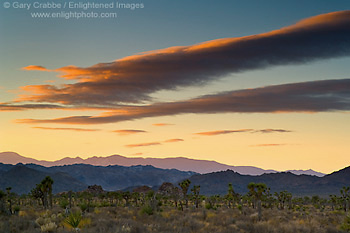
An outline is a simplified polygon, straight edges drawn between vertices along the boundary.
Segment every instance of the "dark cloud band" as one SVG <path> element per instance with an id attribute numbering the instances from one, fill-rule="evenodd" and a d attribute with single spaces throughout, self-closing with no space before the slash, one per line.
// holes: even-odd
<path id="1" fill-rule="evenodd" d="M 28 70 L 51 71 L 60 72 L 65 79 L 76 79 L 77 83 L 60 86 L 48 85 L 34 85 L 22 87 L 31 94 L 21 96 L 18 101 L 46 102 L 73 105 L 108 106 L 123 103 L 141 103 L 152 100 L 150 94 L 163 90 L 173 90 L 177 88 L 204 84 L 231 73 L 243 72 L 247 70 L 260 69 L 278 65 L 301 64 L 317 60 L 350 55 L 350 11 L 339 11 L 308 18 L 288 27 L 266 33 L 244 37 L 220 39 L 190 46 L 174 47 L 128 57 L 108 63 L 102 63 L 86 68 L 71 66 L 64 67 L 54 70 L 48 70 L 41 66 L 29 66 L 22 69 Z"/>
<path id="2" fill-rule="evenodd" d="M 270 113 L 293 112 L 318 112 L 341 111 L 350 111 L 350 79 L 342 79 L 340 80 L 327 80 L 298 83 L 270 86 L 253 89 L 249 89 L 220 93 L 213 95 L 209 95 L 185 101 L 177 102 L 160 103 L 144 106 L 126 106 L 109 113 L 104 116 L 78 116 L 45 120 L 27 119 L 18 120 L 19 123 L 53 123 L 76 124 L 98 124 L 118 122 L 153 117 L 174 115 L 190 113 L 203 114 L 226 113 Z M 267 133 L 267 131 L 261 133 Z"/>

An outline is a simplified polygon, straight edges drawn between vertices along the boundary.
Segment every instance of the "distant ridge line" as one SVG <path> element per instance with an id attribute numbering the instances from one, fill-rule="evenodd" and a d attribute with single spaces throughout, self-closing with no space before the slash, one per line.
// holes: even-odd
<path id="1" fill-rule="evenodd" d="M 67 157 L 59 160 L 53 161 L 38 160 L 22 156 L 14 152 L 2 152 L 0 155 L 0 162 L 6 164 L 14 164 L 20 163 L 27 164 L 31 163 L 47 167 L 77 164 L 87 164 L 97 166 L 102 166 L 117 165 L 124 166 L 147 165 L 151 165 L 158 168 L 167 169 L 176 169 L 182 171 L 191 171 L 202 174 L 221 171 L 230 170 L 237 172 L 243 175 L 261 175 L 265 173 L 276 173 L 281 171 L 271 170 L 272 169 L 267 170 L 252 166 L 233 166 L 220 163 L 214 161 L 193 159 L 182 157 L 160 158 L 144 158 L 140 157 L 130 158 L 119 155 L 113 155 L 105 157 L 99 157 L 95 156 L 84 159 L 77 157 L 73 158 Z M 309 169 L 310 170 L 289 170 L 284 172 L 290 172 L 297 175 L 302 175 L 302 174 L 318 176 L 318 177 L 322 177 L 326 174 Z"/>

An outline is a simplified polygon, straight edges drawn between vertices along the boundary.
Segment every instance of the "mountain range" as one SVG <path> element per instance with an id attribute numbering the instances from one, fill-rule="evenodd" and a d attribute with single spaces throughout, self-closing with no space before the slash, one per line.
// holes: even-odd
<path id="1" fill-rule="evenodd" d="M 4 190 L 8 187 L 12 187 L 11 191 L 20 194 L 25 194 L 29 193 L 32 189 L 36 187 L 36 184 L 40 183 L 46 176 L 50 176 L 54 180 L 53 191 L 55 193 L 72 190 L 73 191 L 79 191 L 83 190 L 87 188 L 86 184 L 74 178 L 66 173 L 60 172 L 56 172 L 52 173 L 39 171 L 28 167 L 22 164 L 12 165 L 5 165 L 0 163 L 0 190 Z"/>
<path id="2" fill-rule="evenodd" d="M 96 166 L 103 166 L 116 165 L 123 166 L 150 165 L 157 168 L 168 169 L 176 169 L 182 171 L 191 171 L 202 174 L 221 171 L 230 170 L 237 172 L 243 175 L 261 175 L 265 173 L 275 173 L 280 172 L 275 170 L 265 170 L 257 167 L 249 166 L 233 166 L 220 163 L 214 161 L 190 159 L 182 157 L 166 158 L 144 158 L 140 157 L 130 158 L 119 155 L 113 155 L 105 157 L 96 157 L 96 156 L 85 159 L 79 158 L 81 157 L 71 158 L 67 157 L 56 161 L 50 161 L 40 160 L 24 157 L 14 152 L 2 152 L 0 155 L 0 163 L 8 164 L 12 164 L 14 165 L 18 163 L 29 164 L 35 164 L 47 167 L 68 165 L 77 164 L 86 164 Z M 298 175 L 304 174 L 321 177 L 325 175 L 325 174 L 308 169 L 310 170 L 291 170 L 285 171 Z"/>
<path id="3" fill-rule="evenodd" d="M 127 167 L 115 165 L 113 166 L 96 166 L 85 164 L 77 164 L 60 166 L 46 167 L 34 164 L 25 164 L 10 165 L 0 163 L 0 190 L 4 190 L 8 187 L 12 187 L 12 191 L 21 194 L 29 193 L 31 189 L 35 188 L 36 184 L 40 183 L 46 176 L 50 176 L 54 180 L 53 191 L 55 193 L 72 190 L 73 191 L 81 191 L 86 189 L 90 185 L 101 185 L 104 190 L 109 191 L 121 190 L 133 186 L 141 186 L 145 185 L 151 187 L 160 185 L 164 182 L 171 182 L 175 183 L 179 181 L 190 177 L 197 173 L 180 171 L 175 169 L 160 169 L 149 165 L 145 166 L 140 165 Z"/>
<path id="4" fill-rule="evenodd" d="M 310 170 L 297 170 L 281 172 L 246 166 L 230 166 L 213 161 L 189 159 L 180 157 L 163 159 L 151 158 L 128 158 L 118 155 L 114 155 L 107 157 L 92 157 L 87 159 L 75 158 L 66 158 L 56 161 L 41 161 L 21 156 L 13 152 L 2 152 L 0 156 L 0 187 L 1 191 L 11 186 L 13 191 L 19 194 L 27 193 L 46 176 L 50 175 L 54 179 L 53 193 L 65 191 L 81 191 L 86 189 L 88 185 L 101 185 L 106 191 L 124 190 L 143 185 L 155 188 L 159 186 L 164 182 L 170 182 L 176 184 L 185 179 L 191 179 L 191 185 L 201 185 L 201 195 L 227 194 L 227 183 L 232 183 L 235 191 L 242 194 L 247 193 L 247 186 L 250 182 L 263 183 L 270 187 L 272 193 L 286 190 L 297 196 L 314 195 L 327 196 L 331 194 L 339 194 L 339 190 L 344 186 L 350 186 L 350 167 L 345 168 L 327 175 Z"/>
<path id="5" fill-rule="evenodd" d="M 273 173 L 263 174 L 258 176 L 244 175 L 238 173 L 231 170 L 202 174 L 191 172 L 186 172 L 173 169 L 160 169 L 149 165 L 145 166 L 140 165 L 127 167 L 115 165 L 113 166 L 96 166 L 85 164 L 78 164 L 48 167 L 34 164 L 22 164 L 12 165 L 0 163 L 0 190 L 4 190 L 8 187 L 12 187 L 12 191 L 21 194 L 27 193 L 46 176 L 51 176 L 54 181 L 53 189 L 54 193 L 72 190 L 75 191 L 81 191 L 86 189 L 88 185 L 101 185 L 103 189 L 108 191 L 125 190 L 131 190 L 136 187 L 145 185 L 156 189 L 164 182 L 170 182 L 176 185 L 184 179 L 191 179 L 191 186 L 200 184 L 200 193 L 204 195 L 214 195 L 219 194 L 223 195 L 227 193 L 228 184 L 232 182 L 235 192 L 243 194 L 247 192 L 247 185 L 251 182 L 260 183 L 264 183 L 271 189 L 271 193 L 287 190 L 295 196 L 311 196 L 316 195 L 327 197 L 331 194 L 335 194 L 339 195 L 339 191 L 342 187 L 350 185 L 350 166 L 341 170 L 322 177 L 307 175 L 296 175 L 289 172 Z"/>
<path id="6" fill-rule="evenodd" d="M 292 193 L 295 196 L 308 196 L 317 195 L 327 197 L 331 194 L 340 195 L 340 189 L 345 186 L 350 186 L 350 166 L 343 169 L 324 176 L 325 177 L 320 177 L 308 175 L 298 175 L 287 172 L 264 174 L 257 176 L 243 175 L 230 170 L 205 174 L 198 174 L 194 175 L 190 178 L 191 182 L 191 186 L 196 185 L 200 185 L 200 192 L 205 195 L 226 194 L 228 187 L 228 183 L 232 183 L 234 191 L 242 194 L 247 192 L 247 186 L 250 182 L 259 183 L 264 183 L 271 189 L 271 193 L 278 192 L 285 190 Z"/>

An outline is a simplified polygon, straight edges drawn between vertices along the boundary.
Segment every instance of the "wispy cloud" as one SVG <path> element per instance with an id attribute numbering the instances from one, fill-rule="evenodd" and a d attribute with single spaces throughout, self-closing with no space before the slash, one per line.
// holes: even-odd
<path id="1" fill-rule="evenodd" d="M 145 147 L 150 146 L 161 145 L 161 143 L 159 142 L 150 142 L 148 143 L 131 144 L 125 146 L 131 148 L 138 147 Z"/>
<path id="2" fill-rule="evenodd" d="M 144 147 L 149 146 L 162 145 L 164 143 L 172 143 L 185 141 L 182 139 L 176 138 L 174 139 L 169 139 L 164 141 L 150 142 L 146 143 L 130 144 L 125 146 L 131 148 L 138 147 Z"/>
<path id="3" fill-rule="evenodd" d="M 20 104 L 17 102 L 0 102 L 0 111 L 20 111 L 29 110 L 42 109 L 63 110 L 67 110 L 88 111 L 94 110 L 101 111 L 108 111 L 115 110 L 116 106 L 111 107 L 97 106 L 72 106 L 56 104 L 32 103 L 34 104 Z"/>
<path id="4" fill-rule="evenodd" d="M 138 153 L 131 154 L 134 156 L 139 156 L 144 154 L 140 152 Z"/>
<path id="5" fill-rule="evenodd" d="M 256 145 L 251 145 L 251 147 L 272 147 L 285 146 L 289 144 L 258 144 Z"/>
<path id="6" fill-rule="evenodd" d="M 248 129 L 239 129 L 237 130 L 223 130 L 211 131 L 196 133 L 194 134 L 205 136 L 213 136 L 225 134 L 240 133 L 244 133 L 248 132 L 253 133 L 288 133 L 293 131 L 281 129 L 264 129 L 260 130 Z"/>
<path id="7" fill-rule="evenodd" d="M 30 93 L 19 96 L 18 101 L 26 101 L 46 103 L 56 103 L 68 105 L 111 106 L 122 103 L 144 103 L 152 100 L 151 94 L 163 90 L 174 90 L 182 87 L 202 85 L 229 74 L 281 65 L 302 64 L 312 61 L 350 55 L 350 11 L 341 11 L 320 15 L 302 20 L 296 24 L 276 30 L 256 35 L 234 38 L 219 39 L 189 46 L 173 47 L 161 50 L 148 52 L 128 57 L 107 63 L 101 63 L 88 67 L 77 67 L 72 65 L 53 70 L 38 65 L 24 67 L 25 70 L 46 71 L 58 71 L 63 78 L 76 81 L 76 83 L 59 86 L 53 85 L 35 85 L 25 86 L 21 89 Z"/>
<path id="8" fill-rule="evenodd" d="M 23 67 L 22 70 L 33 71 L 48 71 L 46 72 L 53 71 L 45 68 L 45 67 L 37 65 L 28 65 L 30 66 Z"/>
<path id="9" fill-rule="evenodd" d="M 128 106 L 112 111 L 105 115 L 95 116 L 77 116 L 53 119 L 42 120 L 34 119 L 26 119 L 16 120 L 20 123 L 52 123 L 75 124 L 98 124 L 118 122 L 153 117 L 165 116 L 190 113 L 204 114 L 223 113 L 270 113 L 305 112 L 312 113 L 319 112 L 346 111 L 350 111 L 350 79 L 343 79 L 339 80 L 330 80 L 316 81 L 269 86 L 259 88 L 225 92 L 212 95 L 208 95 L 185 101 L 159 103 L 141 106 Z"/>
<path id="10" fill-rule="evenodd" d="M 19 111 L 37 109 L 64 109 L 67 107 L 59 105 L 55 104 L 24 104 L 6 103 L 0 103 L 0 111 Z"/>
<path id="11" fill-rule="evenodd" d="M 177 138 L 175 139 L 173 139 L 165 140 L 164 143 L 170 143 L 177 142 L 181 142 L 185 140 Z"/>
<path id="12" fill-rule="evenodd" d="M 251 132 L 254 130 L 252 129 L 241 129 L 237 130 L 222 130 L 212 131 L 196 133 L 194 133 L 198 135 L 209 136 L 213 136 L 225 134 L 240 133 L 247 132 Z"/>
<path id="13" fill-rule="evenodd" d="M 91 129 L 75 128 L 61 128 L 45 127 L 31 127 L 35 129 L 51 130 L 55 130 L 70 131 L 88 132 L 90 132 L 101 131 L 98 129 Z"/>
<path id="14" fill-rule="evenodd" d="M 171 126 L 175 124 L 165 123 L 156 123 L 151 125 L 159 127 L 167 126 Z"/>
<path id="15" fill-rule="evenodd" d="M 256 130 L 253 132 L 262 133 L 288 133 L 293 132 L 293 131 L 281 129 L 264 129 L 260 130 Z"/>
<path id="16" fill-rule="evenodd" d="M 111 132 L 119 133 L 118 134 L 123 136 L 126 135 L 141 133 L 145 133 L 148 131 L 140 130 L 127 129 L 125 130 L 115 130 Z"/>

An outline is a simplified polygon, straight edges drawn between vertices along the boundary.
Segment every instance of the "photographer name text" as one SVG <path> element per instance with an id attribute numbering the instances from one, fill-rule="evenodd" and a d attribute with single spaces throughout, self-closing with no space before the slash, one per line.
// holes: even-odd
<path id="1" fill-rule="evenodd" d="M 129 3 L 113 2 L 107 3 L 85 2 L 72 2 L 74 1 L 66 2 L 42 2 L 26 3 L 15 1 L 16 2 L 9 3 L 6 8 L 23 9 L 27 10 L 34 9 L 80 9 L 84 10 L 93 9 L 128 9 L 133 10 L 138 9 L 142 9 L 146 6 L 142 3 Z"/>

